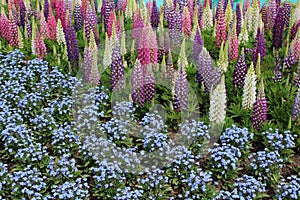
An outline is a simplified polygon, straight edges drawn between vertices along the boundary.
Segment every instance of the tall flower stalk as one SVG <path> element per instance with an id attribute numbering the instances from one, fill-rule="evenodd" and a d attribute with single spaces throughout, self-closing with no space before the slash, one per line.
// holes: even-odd
<path id="1" fill-rule="evenodd" d="M 244 109 L 252 109 L 254 104 L 256 100 L 256 77 L 253 65 L 253 62 L 252 62 L 249 68 L 245 79 L 244 88 L 243 92 L 242 105 Z"/>
<path id="2" fill-rule="evenodd" d="M 173 102 L 174 110 L 178 112 L 181 111 L 187 110 L 188 106 L 188 82 L 186 76 L 187 76 L 183 65 L 181 64 L 176 74 L 175 80 L 173 88 Z"/>
<path id="3" fill-rule="evenodd" d="M 252 118 L 253 127 L 257 130 L 266 122 L 267 116 L 267 100 L 265 97 L 263 79 L 261 79 L 261 80 L 258 95 L 256 100 L 254 104 L 254 108 Z"/>

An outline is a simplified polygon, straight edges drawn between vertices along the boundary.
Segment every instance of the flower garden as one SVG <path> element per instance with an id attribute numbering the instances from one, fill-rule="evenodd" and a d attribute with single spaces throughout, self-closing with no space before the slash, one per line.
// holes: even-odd
<path id="1" fill-rule="evenodd" d="M 222 0 L 216 3 L 209 0 L 202 1 L 186 0 L 166 0 L 159 5 L 157 1 L 116 0 L 44 0 L 40 1 L 20 0 L 0 0 L 0 199 L 196 199 L 300 199 L 300 3 L 276 0 L 266 2 Z"/>

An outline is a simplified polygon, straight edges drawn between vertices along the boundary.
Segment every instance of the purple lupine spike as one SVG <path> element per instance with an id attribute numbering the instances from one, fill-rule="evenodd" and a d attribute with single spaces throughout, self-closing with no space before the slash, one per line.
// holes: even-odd
<path id="1" fill-rule="evenodd" d="M 17 26 L 21 26 L 21 22 L 19 18 L 19 15 L 17 11 L 18 10 L 12 9 L 12 15 Z"/>
<path id="2" fill-rule="evenodd" d="M 20 4 L 19 14 L 20 16 L 20 23 L 23 28 L 25 27 L 26 13 L 26 8 L 24 3 L 23 0 Z"/>
<path id="3" fill-rule="evenodd" d="M 292 67 L 292 65 L 296 64 L 296 61 L 295 56 L 293 50 L 293 48 L 289 48 L 291 49 L 289 50 L 287 55 L 286 56 L 283 60 L 283 63 L 286 69 L 291 69 Z"/>
<path id="4" fill-rule="evenodd" d="M 72 22 L 69 18 L 67 25 L 66 26 L 66 31 L 65 35 L 67 47 L 68 57 L 68 59 L 72 67 L 77 67 L 78 65 L 79 59 L 79 55 L 78 42 L 76 37 L 76 33 L 74 28 L 72 24 Z"/>
<path id="5" fill-rule="evenodd" d="M 160 16 L 159 18 L 159 13 L 158 9 L 156 5 L 156 1 L 154 0 L 153 3 L 152 9 L 151 12 L 151 25 L 153 28 L 157 28 L 159 24 L 160 18 L 159 20 Z"/>
<path id="6" fill-rule="evenodd" d="M 293 84 L 298 88 L 300 88 L 300 63 L 299 61 L 298 66 L 297 73 L 295 77 L 294 76 Z"/>
<path id="7" fill-rule="evenodd" d="M 81 7 L 81 5 L 77 3 L 76 4 L 74 7 L 74 14 L 75 30 L 77 31 L 81 30 L 83 26 L 83 17 Z"/>
<path id="8" fill-rule="evenodd" d="M 44 0 L 44 16 L 46 21 L 48 21 L 49 9 L 49 4 L 48 0 Z"/>
<path id="9" fill-rule="evenodd" d="M 291 11 L 291 7 L 289 2 L 287 1 L 285 1 L 283 5 L 284 11 L 284 23 L 287 29 L 289 26 Z"/>
<path id="10" fill-rule="evenodd" d="M 113 13 L 114 7 L 114 1 L 112 0 L 107 0 L 103 1 L 103 7 L 102 5 L 103 10 L 103 14 L 102 16 L 103 18 L 101 19 L 104 19 L 104 24 L 107 31 L 108 26 L 108 23 L 109 17 L 111 13 L 112 11 Z"/>
<path id="11" fill-rule="evenodd" d="M 202 17 L 204 10 L 205 7 L 200 4 L 202 3 L 199 3 L 198 8 L 198 23 L 199 27 L 202 27 Z"/>
<path id="12" fill-rule="evenodd" d="M 281 60 L 278 54 L 278 52 L 276 52 L 275 59 L 275 65 L 272 71 L 274 75 L 272 78 L 275 82 L 281 82 L 282 80 L 282 72 L 283 68 L 281 64 Z"/>
<path id="13" fill-rule="evenodd" d="M 25 27 L 29 38 L 33 37 L 32 36 L 32 27 L 29 21 L 29 19 L 26 19 L 25 23 Z"/>
<path id="14" fill-rule="evenodd" d="M 134 66 L 132 74 L 132 90 L 131 94 L 133 102 L 135 103 L 139 103 L 143 106 L 145 102 L 146 98 L 145 97 L 145 84 L 144 75 L 142 71 L 142 67 L 139 60 L 137 59 Z"/>
<path id="15" fill-rule="evenodd" d="M 268 15 L 268 24 L 267 26 L 269 30 L 272 30 L 273 27 L 276 19 L 277 11 L 277 7 L 276 0 L 270 0 L 269 4 Z"/>
<path id="16" fill-rule="evenodd" d="M 262 63 L 262 60 L 266 54 L 266 42 L 264 36 L 264 30 L 258 27 L 256 39 L 256 44 L 255 42 L 254 48 L 252 52 L 252 60 L 255 66 L 257 61 L 258 55 L 259 52 L 261 56 L 260 62 L 261 61 Z"/>
<path id="17" fill-rule="evenodd" d="M 267 100 L 265 97 L 264 89 L 263 84 L 263 80 L 261 80 L 260 88 L 258 94 L 256 101 L 254 104 L 254 108 L 252 118 L 253 127 L 257 130 L 259 129 L 261 125 L 262 125 L 266 122 L 267 116 Z"/>
<path id="18" fill-rule="evenodd" d="M 294 103 L 292 113 L 292 119 L 295 120 L 299 120 L 300 118 L 300 88 L 298 88 Z"/>
<path id="19" fill-rule="evenodd" d="M 92 8 L 90 4 L 89 4 L 86 10 L 85 21 L 84 19 L 85 27 L 85 35 L 87 38 L 89 42 L 90 36 L 90 32 L 92 31 L 96 37 L 97 34 L 96 33 L 96 28 L 98 23 L 97 18 L 97 16 L 95 12 Z M 96 39 L 97 46 L 99 41 L 97 40 Z"/>
<path id="20" fill-rule="evenodd" d="M 244 85 L 246 75 L 248 70 L 248 66 L 245 59 L 245 55 L 243 49 L 241 53 L 241 54 L 236 64 L 233 77 L 233 84 L 237 86 L 238 88 L 242 88 Z"/>
<path id="21" fill-rule="evenodd" d="M 173 64 L 172 55 L 171 51 L 169 51 L 166 70 L 168 80 L 171 81 L 173 81 L 174 77 L 175 70 Z"/>
<path id="22" fill-rule="evenodd" d="M 151 102 L 155 95 L 155 80 L 154 75 L 152 69 L 152 67 L 150 66 L 148 66 L 147 71 L 145 78 L 145 97 L 147 101 Z"/>
<path id="23" fill-rule="evenodd" d="M 284 11 L 283 7 L 280 7 L 277 14 L 273 30 L 273 39 L 272 46 L 277 49 L 281 48 L 282 46 L 283 33 L 284 25 Z"/>
<path id="24" fill-rule="evenodd" d="M 295 38 L 297 33 L 300 28 L 300 19 L 299 21 L 294 23 L 291 30 L 291 34 L 290 39 L 291 41 Z"/>
<path id="25" fill-rule="evenodd" d="M 117 42 L 114 48 L 113 49 L 112 55 L 111 74 L 111 80 L 110 78 L 111 86 L 111 91 L 113 92 L 117 90 L 123 89 L 124 85 L 124 67 L 123 63 L 122 56 L 119 43 Z"/>
<path id="26" fill-rule="evenodd" d="M 237 3 L 236 8 L 236 33 L 238 37 L 240 33 L 242 28 L 242 17 L 239 3 Z"/>
<path id="27" fill-rule="evenodd" d="M 174 85 L 174 89 L 173 94 L 174 100 L 173 102 L 174 110 L 178 112 L 181 111 L 187 110 L 188 106 L 188 82 L 186 76 L 187 76 L 185 71 L 182 65 L 181 65 L 178 70 L 176 78 Z"/>
<path id="28" fill-rule="evenodd" d="M 84 76 L 84 80 L 87 82 L 89 82 L 89 78 L 90 72 L 92 68 L 93 64 L 93 50 L 91 48 L 87 47 L 84 49 L 83 60 Z"/>
<path id="29" fill-rule="evenodd" d="M 199 28 L 197 28 L 196 34 L 194 38 L 193 51 L 193 58 L 195 62 L 196 62 L 199 57 L 199 55 L 202 50 L 203 46 L 203 42 L 201 34 Z"/>

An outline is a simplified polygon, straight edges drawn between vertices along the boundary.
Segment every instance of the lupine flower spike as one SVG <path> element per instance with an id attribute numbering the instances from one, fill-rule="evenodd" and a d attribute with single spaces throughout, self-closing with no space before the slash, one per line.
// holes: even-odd
<path id="1" fill-rule="evenodd" d="M 145 97 L 145 83 L 144 76 L 142 71 L 142 67 L 139 60 L 137 59 L 134 66 L 132 76 L 132 82 L 131 80 L 132 86 L 132 90 L 131 94 L 133 102 L 135 103 L 139 103 L 143 106 L 145 102 L 146 98 Z"/>
<path id="2" fill-rule="evenodd" d="M 182 111 L 187 110 L 188 106 L 188 83 L 186 77 L 186 73 L 184 67 L 181 62 L 181 64 L 176 74 L 173 90 L 173 102 L 174 110 L 178 112 Z"/>
<path id="3" fill-rule="evenodd" d="M 210 123 L 214 125 L 223 125 L 225 121 L 226 113 L 226 96 L 225 79 L 224 75 L 222 75 L 220 83 L 218 84 L 213 88 L 212 89 L 210 95 L 210 102 L 209 115 Z"/>
<path id="4" fill-rule="evenodd" d="M 263 79 L 261 79 L 260 86 L 257 98 L 255 103 L 254 104 L 254 108 L 252 117 L 252 121 L 254 128 L 258 130 L 266 121 L 267 115 L 267 101 L 265 97 L 264 88 Z"/>
<path id="5" fill-rule="evenodd" d="M 244 88 L 243 92 L 242 105 L 244 109 L 252 109 L 254 104 L 256 100 L 256 77 L 254 69 L 253 62 L 252 62 L 249 68 L 245 79 Z"/>
<path id="6" fill-rule="evenodd" d="M 241 52 L 240 56 L 236 64 L 233 77 L 233 84 L 237 86 L 238 88 L 242 88 L 244 86 L 245 78 L 247 73 L 248 67 L 245 58 L 244 51 L 244 47 Z"/>
<path id="7" fill-rule="evenodd" d="M 223 5 L 221 1 L 220 6 L 219 12 L 220 10 L 220 12 L 218 16 L 216 27 L 216 47 L 219 48 L 220 48 L 221 44 L 226 41 L 227 36 L 226 29 L 226 24 L 224 15 L 223 10 Z"/>

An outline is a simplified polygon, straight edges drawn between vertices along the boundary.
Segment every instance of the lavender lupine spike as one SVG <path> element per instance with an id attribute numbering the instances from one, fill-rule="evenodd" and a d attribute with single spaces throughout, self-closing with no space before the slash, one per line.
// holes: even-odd
<path id="1" fill-rule="evenodd" d="M 293 84 L 298 88 L 300 88 L 300 62 L 298 62 L 298 66 L 297 73 L 296 72 L 293 80 Z"/>
<path id="2" fill-rule="evenodd" d="M 292 67 L 292 65 L 296 64 L 296 61 L 294 53 L 293 48 L 289 48 L 289 45 L 287 45 L 286 50 L 286 55 L 284 59 L 283 60 L 283 64 L 286 70 L 287 69 L 291 69 Z"/>
<path id="3" fill-rule="evenodd" d="M 89 4 L 86 11 L 84 23 L 85 31 L 85 35 L 89 42 L 90 37 L 90 33 L 92 30 L 94 34 L 96 37 L 95 30 L 96 32 L 97 22 L 98 24 L 97 20 L 97 16 L 95 12 L 92 8 L 90 4 Z M 96 41 L 97 43 L 97 38 Z"/>
<path id="4" fill-rule="evenodd" d="M 147 72 L 145 78 L 145 95 L 146 101 L 147 101 L 151 102 L 153 99 L 155 95 L 155 80 L 151 65 L 149 65 L 147 69 Z"/>
<path id="5" fill-rule="evenodd" d="M 173 102 L 174 110 L 178 112 L 187 110 L 188 106 L 188 82 L 186 77 L 186 73 L 182 64 L 180 66 L 177 72 L 174 84 L 173 91 Z"/>
<path id="6" fill-rule="evenodd" d="M 237 86 L 238 88 L 242 88 L 244 86 L 245 78 L 247 73 L 248 67 L 245 58 L 244 51 L 244 47 L 241 52 L 240 56 L 236 64 L 233 77 L 233 84 Z"/>
<path id="7" fill-rule="evenodd" d="M 258 54 L 260 53 L 261 57 L 260 61 L 262 61 L 262 60 L 266 54 L 266 42 L 264 36 L 264 30 L 260 28 L 258 28 L 257 33 L 256 40 L 256 44 L 255 42 L 254 48 L 252 52 L 252 61 L 253 61 L 255 65 L 256 63 Z"/>
<path id="8" fill-rule="evenodd" d="M 74 28 L 70 19 L 69 19 L 67 24 L 66 31 L 66 36 L 65 34 L 66 40 L 66 44 L 67 48 L 68 56 L 69 61 L 72 67 L 77 67 L 78 65 L 79 59 L 79 55 L 78 42 L 76 37 L 76 33 Z"/>
<path id="9" fill-rule="evenodd" d="M 200 28 L 197 28 L 196 33 L 194 40 L 193 49 L 193 58 L 195 62 L 196 62 L 199 57 L 199 55 L 202 50 L 203 46 L 203 42 L 200 30 L 198 29 Z"/>
<path id="10" fill-rule="evenodd" d="M 281 82 L 282 80 L 282 72 L 283 68 L 281 64 L 281 60 L 279 56 L 278 51 L 276 51 L 275 58 L 275 65 L 272 71 L 273 71 L 274 76 L 271 78 L 276 82 Z"/>
<path id="11" fill-rule="evenodd" d="M 284 11 L 283 7 L 280 7 L 276 16 L 276 18 L 273 30 L 273 39 L 272 46 L 277 49 L 281 48 L 282 46 L 283 33 L 284 27 Z"/>
<path id="12" fill-rule="evenodd" d="M 270 0 L 269 4 L 268 17 L 269 17 L 268 20 L 268 24 L 267 26 L 269 30 L 272 30 L 275 22 L 277 11 L 277 7 L 276 0 Z"/>
<path id="13" fill-rule="evenodd" d="M 289 28 L 289 24 L 291 15 L 291 7 L 289 2 L 287 1 L 285 1 L 283 5 L 284 9 L 284 23 L 287 29 Z"/>
<path id="14" fill-rule="evenodd" d="M 83 17 L 82 13 L 81 6 L 80 4 L 76 2 L 75 6 L 74 7 L 74 14 L 75 30 L 78 31 L 82 29 L 83 25 Z"/>
<path id="15" fill-rule="evenodd" d="M 253 65 L 253 62 L 252 62 L 248 70 L 245 80 L 243 94 L 242 105 L 244 109 L 252 109 L 254 104 L 256 100 L 256 77 Z"/>
<path id="16" fill-rule="evenodd" d="M 210 124 L 217 125 L 223 125 L 225 121 L 226 113 L 226 96 L 225 79 L 224 75 L 223 75 L 219 84 L 214 88 L 212 90 L 210 94 L 210 103 L 209 114 Z"/>
<path id="17" fill-rule="evenodd" d="M 114 46 L 112 54 L 111 74 L 111 80 L 110 78 L 111 86 L 111 91 L 113 92 L 117 90 L 123 89 L 124 85 L 124 67 L 123 63 L 122 56 L 119 43 L 118 43 Z"/>
<path id="18" fill-rule="evenodd" d="M 132 85 L 132 89 L 131 96 L 134 103 L 139 103 L 143 106 L 145 102 L 146 98 L 145 97 L 145 92 L 144 85 L 145 87 L 144 80 L 145 82 L 144 77 L 142 70 L 142 67 L 139 60 L 137 59 L 134 66 L 132 76 L 132 82 L 131 80 Z"/>
<path id="19" fill-rule="evenodd" d="M 151 25 L 153 28 L 157 28 L 159 24 L 160 18 L 158 9 L 156 5 L 156 0 L 154 0 L 153 3 L 152 9 L 151 12 Z"/>
<path id="20" fill-rule="evenodd" d="M 266 122 L 267 116 L 267 101 L 265 97 L 264 89 L 263 78 L 260 83 L 260 86 L 257 98 L 255 103 L 254 104 L 254 108 L 252 118 L 253 127 L 257 130 Z"/>
<path id="21" fill-rule="evenodd" d="M 292 119 L 295 121 L 299 121 L 300 117 L 300 86 L 297 91 L 297 92 L 294 103 L 292 113 Z"/>
<path id="22" fill-rule="evenodd" d="M 167 78 L 171 81 L 173 81 L 175 73 L 175 70 L 173 65 L 172 54 L 170 50 L 168 53 L 167 68 L 166 67 L 167 74 Z"/>

